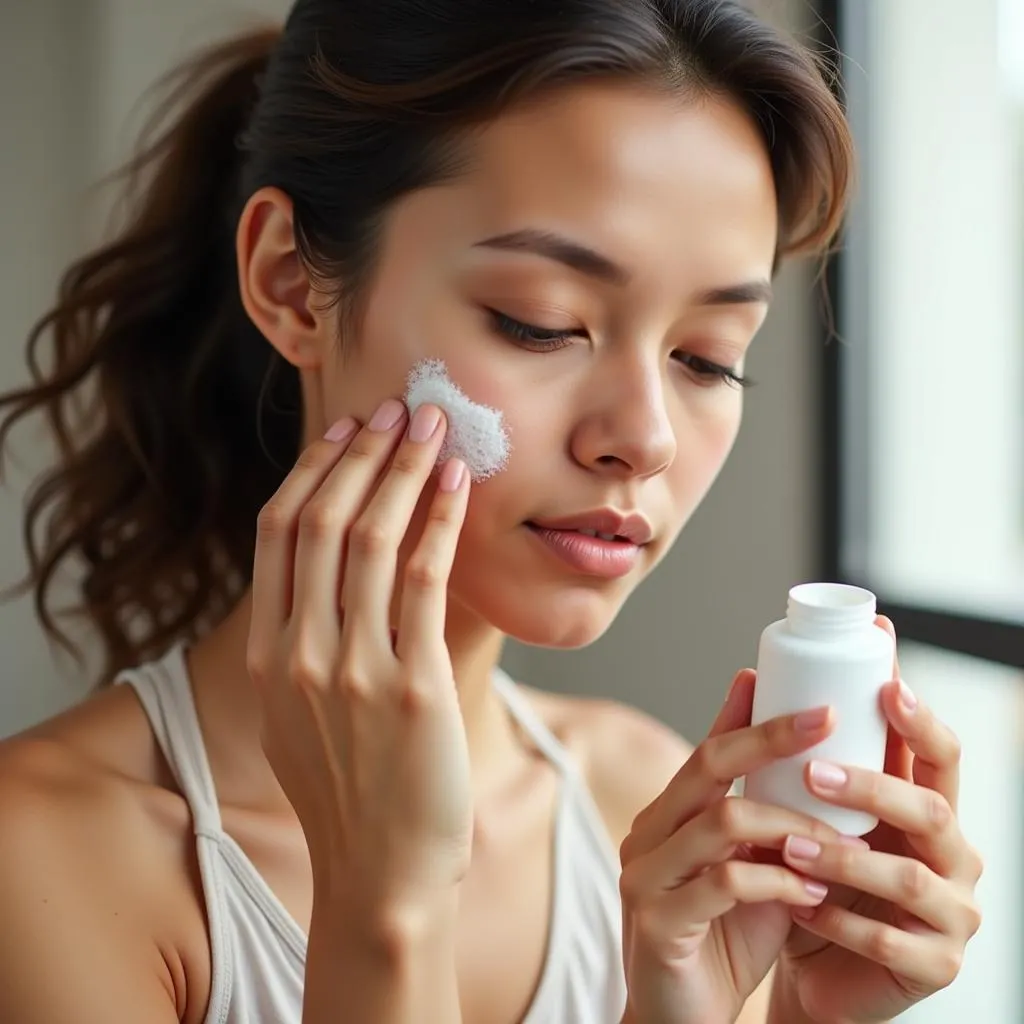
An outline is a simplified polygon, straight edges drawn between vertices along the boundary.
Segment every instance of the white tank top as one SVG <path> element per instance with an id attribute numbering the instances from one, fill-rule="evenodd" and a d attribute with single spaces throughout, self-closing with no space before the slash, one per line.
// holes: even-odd
<path id="1" fill-rule="evenodd" d="M 212 961 L 211 995 L 205 1024 L 301 1024 L 307 936 L 236 843 L 222 828 L 215 790 L 192 696 L 183 645 L 179 644 L 160 660 L 121 674 L 116 682 L 130 684 L 137 693 L 161 749 L 191 810 L 209 926 Z M 621 910 L 618 892 L 619 867 L 616 852 L 579 769 L 509 677 L 499 670 L 494 674 L 493 685 L 519 726 L 559 773 L 560 789 L 554 833 L 554 880 L 546 957 L 536 995 L 522 1024 L 620 1024 L 626 1000 L 621 951 Z"/>

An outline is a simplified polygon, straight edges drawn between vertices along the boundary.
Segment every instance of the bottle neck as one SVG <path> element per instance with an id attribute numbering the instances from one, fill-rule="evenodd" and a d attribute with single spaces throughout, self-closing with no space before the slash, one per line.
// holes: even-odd
<path id="1" fill-rule="evenodd" d="M 854 634 L 873 624 L 877 606 L 875 596 L 869 592 L 860 588 L 837 584 L 808 584 L 793 588 L 789 595 L 787 611 L 787 620 L 789 628 L 794 634 L 811 639 L 835 639 Z"/>

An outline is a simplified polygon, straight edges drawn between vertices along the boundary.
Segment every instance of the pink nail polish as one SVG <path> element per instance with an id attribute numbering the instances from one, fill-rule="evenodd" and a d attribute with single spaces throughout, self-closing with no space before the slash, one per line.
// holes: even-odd
<path id="1" fill-rule="evenodd" d="M 340 420 L 332 426 L 326 433 L 324 439 L 333 443 L 339 443 L 345 441 L 354 434 L 358 426 L 355 420 L 349 417 Z"/>
<path id="2" fill-rule="evenodd" d="M 804 837 L 792 835 L 786 839 L 785 852 L 791 859 L 803 861 L 814 861 L 820 854 L 822 849 L 819 843 Z"/>
<path id="3" fill-rule="evenodd" d="M 917 698 L 906 684 L 900 679 L 899 686 L 899 696 L 900 702 L 905 712 L 909 714 L 916 710 L 918 703 Z"/>
<path id="4" fill-rule="evenodd" d="M 442 492 L 451 493 L 457 492 L 462 485 L 466 471 L 465 465 L 459 459 L 451 459 L 445 465 L 440 475 L 439 487 Z"/>
<path id="5" fill-rule="evenodd" d="M 405 407 L 402 403 L 392 399 L 387 399 L 378 409 L 368 424 L 370 430 L 376 432 L 385 432 L 394 428 L 401 420 L 406 412 Z"/>
<path id="6" fill-rule="evenodd" d="M 830 791 L 838 791 L 845 785 L 848 779 L 847 773 L 840 766 L 818 761 L 812 761 L 810 767 L 810 774 L 811 780 L 818 789 Z"/>

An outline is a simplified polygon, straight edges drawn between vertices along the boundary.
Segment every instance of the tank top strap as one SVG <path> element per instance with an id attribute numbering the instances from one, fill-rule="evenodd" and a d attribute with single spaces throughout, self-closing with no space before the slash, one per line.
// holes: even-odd
<path id="1" fill-rule="evenodd" d="M 194 833 L 218 840 L 223 836 L 215 788 L 191 691 L 185 655 L 185 643 L 177 643 L 159 660 L 120 673 L 115 680 L 116 684 L 127 684 L 133 687 L 150 722 L 155 738 L 192 813 Z"/>
<path id="2" fill-rule="evenodd" d="M 517 685 L 502 668 L 495 668 L 492 677 L 492 683 L 513 719 L 539 751 L 564 775 L 574 777 L 578 775 L 576 765 L 562 744 L 549 729 Z"/>
<path id="3" fill-rule="evenodd" d="M 496 668 L 492 677 L 493 685 L 513 718 L 535 746 L 559 771 L 566 785 L 559 811 L 560 820 L 572 816 L 573 824 L 569 828 L 569 841 L 576 845 L 580 840 L 579 829 L 588 834 L 596 846 L 603 864 L 611 873 L 609 877 L 617 884 L 620 857 L 580 767 L 565 747 L 550 730 L 513 680 L 501 668 Z"/>

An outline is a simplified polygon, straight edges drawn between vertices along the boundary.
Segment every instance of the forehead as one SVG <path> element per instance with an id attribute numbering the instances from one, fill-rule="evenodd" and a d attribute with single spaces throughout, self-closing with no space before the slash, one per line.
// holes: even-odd
<path id="1" fill-rule="evenodd" d="M 514 230 L 525 225 L 565 231 L 638 267 L 653 260 L 686 261 L 688 256 L 712 273 L 737 273 L 737 263 L 766 275 L 774 259 L 778 225 L 774 179 L 765 142 L 755 123 L 738 105 L 723 97 L 711 95 L 684 97 L 645 87 L 603 83 L 564 88 L 508 113 L 475 135 L 473 170 L 461 184 L 470 203 L 492 227 Z"/>

